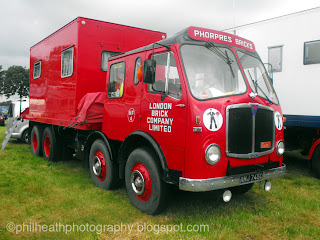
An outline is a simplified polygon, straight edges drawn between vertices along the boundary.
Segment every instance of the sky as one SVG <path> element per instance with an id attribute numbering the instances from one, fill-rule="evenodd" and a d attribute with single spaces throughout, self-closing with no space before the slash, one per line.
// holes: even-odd
<path id="1" fill-rule="evenodd" d="M 19 65 L 29 68 L 29 55 L 30 47 L 79 16 L 115 23 L 164 32 L 166 32 L 169 37 L 182 30 L 190 26 L 196 26 L 218 30 L 222 30 L 233 27 L 233 25 L 242 25 L 275 17 L 300 11 L 313 8 L 320 6 L 320 0 L 263 0 L 156 0 L 158 1 L 150 0 L 1 0 L 0 19 L 2 23 L 0 29 L 0 65 L 5 69 L 13 65 Z"/>

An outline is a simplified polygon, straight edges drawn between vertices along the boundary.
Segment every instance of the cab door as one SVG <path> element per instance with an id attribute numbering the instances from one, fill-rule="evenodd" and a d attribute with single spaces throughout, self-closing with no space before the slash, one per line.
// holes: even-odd
<path id="1" fill-rule="evenodd" d="M 142 55 L 135 55 L 127 57 L 121 59 L 117 59 L 111 64 L 108 72 L 107 81 L 106 97 L 104 107 L 104 120 L 102 130 L 110 139 L 122 141 L 131 133 L 140 129 L 140 108 L 142 83 L 137 80 L 136 73 L 142 62 Z"/>
<path id="2" fill-rule="evenodd" d="M 184 155 L 186 131 L 186 116 L 187 100 L 186 87 L 182 79 L 182 68 L 175 48 L 171 47 L 170 52 L 163 48 L 156 50 L 153 57 L 156 62 L 155 84 L 144 84 L 144 90 L 142 94 L 141 111 L 141 129 L 153 136 L 160 146 L 165 155 L 169 169 L 183 170 L 184 165 Z M 148 52 L 146 57 L 150 59 L 151 57 L 151 51 Z"/>

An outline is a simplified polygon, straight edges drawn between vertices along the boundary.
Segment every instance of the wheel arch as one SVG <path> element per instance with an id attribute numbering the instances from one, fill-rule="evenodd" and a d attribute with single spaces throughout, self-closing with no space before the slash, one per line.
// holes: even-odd
<path id="1" fill-rule="evenodd" d="M 114 161 L 112 154 L 111 148 L 107 137 L 101 132 L 99 131 L 93 131 L 88 135 L 86 140 L 84 144 L 84 150 L 83 165 L 84 167 L 89 168 L 89 160 L 88 162 L 91 147 L 94 141 L 99 139 L 103 141 L 106 145 L 112 162 Z"/>
<path id="2" fill-rule="evenodd" d="M 135 149 L 141 147 L 149 147 L 154 150 L 155 153 L 158 158 L 159 162 L 164 173 L 168 171 L 168 166 L 163 152 L 160 146 L 154 138 L 149 134 L 145 132 L 141 131 L 135 131 L 128 135 L 121 145 L 119 151 L 118 159 L 117 160 L 119 164 L 119 177 L 124 180 L 125 171 L 125 167 L 129 154 Z"/>

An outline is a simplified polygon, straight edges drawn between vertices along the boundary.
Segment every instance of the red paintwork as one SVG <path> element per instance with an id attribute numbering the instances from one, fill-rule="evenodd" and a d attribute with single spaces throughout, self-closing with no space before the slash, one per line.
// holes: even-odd
<path id="1" fill-rule="evenodd" d="M 206 178 L 221 177 L 226 175 L 228 160 L 232 167 L 265 163 L 268 161 L 270 155 L 272 161 L 280 161 L 280 167 L 282 164 L 282 157 L 277 157 L 276 148 L 272 154 L 252 159 L 240 159 L 227 157 L 224 152 L 225 146 L 225 120 L 220 130 L 216 132 L 212 132 L 206 129 L 201 119 L 200 125 L 196 125 L 196 117 L 199 116 L 202 118 L 204 111 L 210 108 L 215 108 L 224 116 L 228 105 L 240 103 L 255 103 L 269 106 L 269 102 L 259 97 L 253 99 L 248 95 L 251 91 L 246 78 L 248 90 L 244 95 L 225 97 L 208 101 L 197 101 L 189 92 L 179 53 L 179 44 L 173 44 L 170 49 L 174 54 L 179 73 L 182 91 L 182 98 L 178 100 L 168 97 L 162 102 L 159 94 L 148 92 L 148 85 L 141 83 L 137 85 L 132 84 L 134 64 L 137 57 L 141 57 L 143 62 L 146 58 L 150 58 L 152 50 L 129 55 L 112 60 L 110 64 L 122 61 L 126 61 L 126 72 L 124 93 L 122 98 L 113 99 L 109 99 L 106 93 L 106 100 L 104 110 L 104 120 L 102 130 L 109 138 L 122 141 L 132 132 L 136 130 L 141 130 L 146 132 L 153 136 L 163 151 L 169 168 L 182 171 L 183 177 L 199 179 Z M 174 118 L 170 133 L 149 131 L 148 117 L 150 117 L 152 112 L 152 105 L 155 103 L 165 103 L 172 104 L 172 108 L 168 113 L 169 118 Z M 204 154 L 205 150 L 210 143 L 216 143 L 221 147 L 222 153 L 221 159 L 218 164 L 211 166 L 206 162 Z M 136 121 L 129 122 L 126 116 L 130 107 L 135 109 Z M 275 147 L 278 141 L 283 140 L 283 130 L 279 130 L 275 127 Z M 193 127 L 202 127 L 203 133 L 195 133 L 192 131 Z M 280 105 L 271 105 L 272 108 L 282 114 Z M 163 47 L 155 49 L 155 53 L 165 52 L 167 50 Z M 187 107 L 175 107 L 179 104 L 183 104 Z"/>
<path id="2" fill-rule="evenodd" d="M 166 34 L 164 33 L 110 23 L 79 17 L 29 49 L 30 51 L 30 109 L 27 119 L 34 121 L 63 126 L 67 126 L 74 122 L 76 116 L 78 103 L 85 94 L 92 92 L 102 92 L 105 88 L 106 73 L 102 71 L 100 67 L 101 53 L 103 50 L 116 52 L 125 52 L 166 38 Z M 74 46 L 73 76 L 61 78 L 61 51 L 72 46 Z M 34 79 L 34 63 L 41 60 L 41 74 L 40 78 Z M 92 124 L 93 129 L 101 129 L 101 124 Z M 76 126 L 76 128 L 87 129 L 91 129 L 86 125 Z M 85 20 L 85 24 L 81 23 Z"/>
<path id="3" fill-rule="evenodd" d="M 135 171 L 139 171 L 142 174 L 144 182 L 144 188 L 145 186 L 144 192 L 140 195 L 138 195 L 135 193 L 136 196 L 140 201 L 145 202 L 150 198 L 152 191 L 152 183 L 150 175 L 148 170 L 144 164 L 140 163 L 136 163 L 133 167 L 131 173 Z"/>
<path id="4" fill-rule="evenodd" d="M 111 51 L 125 51 L 133 47 L 135 40 L 123 41 L 117 39 L 113 41 L 120 41 L 118 45 L 110 42 L 112 38 L 103 35 L 103 27 L 98 31 L 86 31 L 103 23 L 85 19 L 86 25 L 80 25 L 83 18 L 79 18 L 31 49 L 31 66 L 41 58 L 43 70 L 48 68 L 52 71 L 43 71 L 40 79 L 33 79 L 33 68 L 30 69 L 30 120 L 66 126 L 73 122 L 75 117 L 77 104 L 84 95 L 89 92 L 106 91 L 105 97 L 102 126 L 93 125 L 93 129 L 101 129 L 108 139 L 124 141 L 129 134 L 138 130 L 148 133 L 156 140 L 163 152 L 169 169 L 179 170 L 185 178 L 203 179 L 226 176 L 228 161 L 232 167 L 265 163 L 269 161 L 280 161 L 281 167 L 283 158 L 276 155 L 276 149 L 269 155 L 251 159 L 230 158 L 225 155 L 226 135 L 225 117 L 227 105 L 247 103 L 267 105 L 282 114 L 280 105 L 269 105 L 269 102 L 258 96 L 253 99 L 249 96 L 251 92 L 248 81 L 243 73 L 247 86 L 247 92 L 241 95 L 224 97 L 206 101 L 196 100 L 190 93 L 179 52 L 180 44 L 176 43 L 170 46 L 170 50 L 174 55 L 181 84 L 182 96 L 179 100 L 167 96 L 162 102 L 160 94 L 148 92 L 148 85 L 140 82 L 136 86 L 133 81 L 136 58 L 140 57 L 143 63 L 145 59 L 150 59 L 153 50 L 140 50 L 116 57 L 109 61 L 108 66 L 121 61 L 125 61 L 125 69 L 123 97 L 110 99 L 107 93 L 108 89 L 109 73 L 105 74 L 100 69 L 100 54 L 102 49 L 107 49 Z M 232 35 L 212 30 L 191 27 L 187 30 L 189 37 L 195 41 L 203 40 L 226 44 L 254 52 L 255 48 L 252 42 Z M 152 112 L 158 104 L 166 104 L 168 117 L 173 119 L 169 132 L 152 131 L 149 125 Z M 61 50 L 72 45 L 75 46 L 74 74 L 71 78 L 60 79 L 60 66 Z M 202 118 L 203 114 L 209 108 L 215 108 L 222 114 L 224 121 L 219 131 L 211 132 L 204 126 Z M 215 165 L 209 165 L 205 159 L 205 150 L 212 143 L 218 144 L 221 149 L 221 160 Z M 194 34 L 195 30 L 203 31 L 214 34 L 223 34 L 229 42 L 211 39 Z M 275 129 L 275 145 L 284 138 L 282 130 Z M 144 32 L 155 38 L 162 38 L 163 33 Z M 166 47 L 158 47 L 154 50 L 155 54 L 167 51 Z M 236 43 L 237 38 L 249 44 L 246 48 Z M 132 35 L 137 37 L 132 28 L 116 25 L 120 28 L 126 28 L 124 32 L 132 30 Z M 193 127 L 202 127 L 202 133 L 193 133 Z M 200 115 L 200 125 L 196 124 L 196 117 Z M 46 44 L 57 47 L 46 48 Z M 99 40 L 105 36 L 105 41 Z M 78 128 L 86 129 L 83 125 Z M 74 36 L 78 36 L 78 40 Z"/>
<path id="5" fill-rule="evenodd" d="M 94 157 L 98 157 L 100 159 L 101 165 L 101 171 L 100 176 L 97 176 L 97 179 L 102 182 L 105 180 L 107 172 L 107 169 L 106 160 L 103 153 L 99 150 L 95 153 Z"/>
<path id="6" fill-rule="evenodd" d="M 36 133 L 33 133 L 32 140 L 32 145 L 34 152 L 37 150 L 37 144 L 38 146 L 37 139 Z"/>
<path id="7" fill-rule="evenodd" d="M 315 149 L 320 143 L 320 139 L 317 139 L 313 144 L 309 152 L 308 159 L 311 160 L 312 158 L 313 153 Z"/>
<path id="8" fill-rule="evenodd" d="M 44 141 L 44 152 L 47 158 L 48 156 L 49 158 L 50 152 L 50 140 L 48 135 L 46 135 Z"/>

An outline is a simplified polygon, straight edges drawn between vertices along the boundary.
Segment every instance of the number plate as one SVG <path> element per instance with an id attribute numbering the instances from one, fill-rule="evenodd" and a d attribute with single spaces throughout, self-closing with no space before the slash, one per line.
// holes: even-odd
<path id="1" fill-rule="evenodd" d="M 261 172 L 257 172 L 259 173 L 255 173 L 246 175 L 240 177 L 240 184 L 244 183 L 248 183 L 258 181 L 263 179 L 263 173 Z"/>

